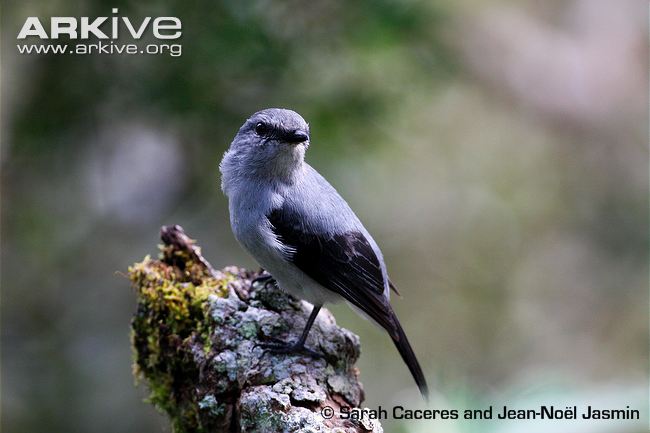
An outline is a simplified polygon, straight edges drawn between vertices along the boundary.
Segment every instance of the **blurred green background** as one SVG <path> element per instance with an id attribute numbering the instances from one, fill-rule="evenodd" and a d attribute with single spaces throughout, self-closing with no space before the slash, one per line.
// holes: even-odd
<path id="1" fill-rule="evenodd" d="M 393 280 L 404 296 L 393 301 L 432 385 L 434 407 L 474 408 L 505 403 L 525 408 L 541 404 L 638 407 L 644 419 L 630 422 L 575 423 L 383 422 L 388 432 L 546 432 L 631 432 L 647 430 L 648 386 L 648 288 L 647 3 L 636 0 L 444 1 L 216 1 L 35 0 L 2 2 L 2 430 L 8 432 L 102 432 L 171 431 L 166 419 L 142 401 L 147 389 L 133 386 L 128 324 L 134 309 L 134 295 L 120 271 L 155 250 L 160 225 L 178 223 L 200 242 L 207 258 L 218 268 L 230 264 L 257 266 L 235 242 L 228 223 L 227 203 L 219 188 L 218 163 L 240 124 L 255 110 L 272 106 L 293 108 L 311 123 L 312 141 L 307 160 L 327 177 L 354 208 L 382 248 Z M 110 16 L 113 6 L 135 21 L 145 16 L 178 16 L 183 22 L 182 55 L 89 56 L 18 55 L 15 37 L 27 16 Z M 362 336 L 363 354 L 359 364 L 369 406 L 422 405 L 408 372 L 386 336 L 343 305 L 332 308 L 339 323 Z"/>

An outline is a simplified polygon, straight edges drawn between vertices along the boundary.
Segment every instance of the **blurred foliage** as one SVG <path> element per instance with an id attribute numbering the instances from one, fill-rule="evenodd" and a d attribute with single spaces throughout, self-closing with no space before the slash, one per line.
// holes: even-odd
<path id="1" fill-rule="evenodd" d="M 64 4 L 59 14 L 110 15 L 111 7 L 119 6 L 119 14 L 138 19 L 158 13 L 181 17 L 183 24 L 183 53 L 181 57 L 151 56 L 144 58 L 136 56 L 40 57 L 35 68 L 42 72 L 30 79 L 30 100 L 16 114 L 13 127 L 13 153 L 46 157 L 49 151 L 63 151 L 50 145 L 53 137 L 86 128 L 99 120 L 98 115 L 109 103 L 111 112 L 153 111 L 157 115 L 199 128 L 199 135 L 212 141 L 227 142 L 243 118 L 263 107 L 260 101 L 272 101 L 279 106 L 295 106 L 317 126 L 320 137 L 335 146 L 354 141 L 363 133 L 358 126 L 370 121 L 379 122 L 387 107 L 398 102 L 403 89 L 397 81 L 417 79 L 419 83 L 436 83 L 422 78 L 445 76 L 452 72 L 452 56 L 439 39 L 444 12 L 422 2 L 361 1 L 350 4 L 339 1 L 314 2 L 307 8 L 299 1 L 268 2 L 200 1 L 189 8 L 182 2 L 147 5 L 131 3 L 117 5 L 111 1 L 92 1 L 77 7 Z M 406 73 L 388 84 L 386 78 Z M 201 146 L 197 151 L 210 150 L 210 146 Z M 71 146 L 84 144 L 77 141 L 69 141 Z"/>

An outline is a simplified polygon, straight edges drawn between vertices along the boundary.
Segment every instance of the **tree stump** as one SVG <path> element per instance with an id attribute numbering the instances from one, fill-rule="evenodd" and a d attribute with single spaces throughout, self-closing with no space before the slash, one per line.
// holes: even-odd
<path id="1" fill-rule="evenodd" d="M 290 296 L 271 283 L 250 283 L 260 274 L 235 267 L 215 271 L 201 255 L 200 248 L 177 226 L 164 226 L 161 231 L 162 243 L 158 260 L 147 257 L 129 268 L 129 275 L 137 294 L 137 310 L 132 321 L 132 342 L 134 353 L 134 375 L 146 382 L 150 391 L 149 401 L 170 417 L 174 432 L 382 432 L 378 421 L 341 419 L 338 415 L 341 407 L 359 407 L 364 397 L 355 364 L 360 354 L 359 337 L 337 326 L 333 317 L 325 308 L 321 310 L 307 340 L 307 347 L 322 354 L 322 358 L 301 354 L 281 354 L 264 349 L 264 342 L 297 340 L 311 310 L 311 305 Z"/>

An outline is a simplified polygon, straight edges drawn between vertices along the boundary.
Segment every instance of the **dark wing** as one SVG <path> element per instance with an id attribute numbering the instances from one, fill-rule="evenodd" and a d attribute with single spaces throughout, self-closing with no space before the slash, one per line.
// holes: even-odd
<path id="1" fill-rule="evenodd" d="M 396 287 L 389 278 L 389 286 L 392 291 L 393 289 L 393 291 L 396 295 L 401 297 L 401 294 Z"/>
<path id="2" fill-rule="evenodd" d="M 368 240 L 361 232 L 353 231 L 340 234 L 323 235 L 306 232 L 296 225 L 296 218 L 292 218 L 282 207 L 271 212 L 267 217 L 272 225 L 274 232 L 281 242 L 295 251 L 289 259 L 295 265 L 322 286 L 339 294 L 376 321 L 393 336 L 397 333 L 394 315 L 388 301 L 384 296 L 384 279 L 379 260 Z"/>
<path id="3" fill-rule="evenodd" d="M 276 235 L 283 244 L 291 248 L 293 252 L 289 260 L 314 280 L 326 288 L 339 294 L 373 319 L 388 332 L 415 380 L 423 396 L 428 399 L 428 385 L 415 354 L 392 308 L 384 295 L 384 278 L 378 258 L 369 242 L 361 232 L 351 231 L 342 234 L 322 235 L 306 232 L 296 217 L 292 218 L 286 210 L 281 208 L 273 211 L 267 216 Z"/>

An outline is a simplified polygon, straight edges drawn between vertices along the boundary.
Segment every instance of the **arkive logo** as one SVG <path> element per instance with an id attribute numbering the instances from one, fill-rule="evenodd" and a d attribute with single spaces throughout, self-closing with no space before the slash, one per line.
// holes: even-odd
<path id="1" fill-rule="evenodd" d="M 94 17 L 79 17 L 63 16 L 51 17 L 46 21 L 34 16 L 27 17 L 17 36 L 17 40 L 25 42 L 16 46 L 21 54 L 155 54 L 168 53 L 173 56 L 180 56 L 181 50 L 181 44 L 171 44 L 158 42 L 140 46 L 134 43 L 128 43 L 120 44 L 115 41 L 123 41 L 130 38 L 135 42 L 142 40 L 153 41 L 170 41 L 179 39 L 182 35 L 182 21 L 177 17 L 168 16 L 160 17 L 154 17 L 148 16 L 141 19 L 132 19 L 126 16 L 118 16 L 119 8 L 112 8 L 112 16 Z M 32 42 L 43 41 L 79 41 L 75 44 L 58 44 L 36 45 Z M 97 43 L 89 43 L 90 39 L 97 40 Z"/>
<path id="2" fill-rule="evenodd" d="M 125 31 L 134 39 L 139 40 L 150 27 L 154 37 L 158 39 L 179 39 L 182 34 L 182 24 L 180 19 L 176 17 L 145 17 L 139 24 L 133 22 L 127 17 L 111 16 L 113 17 L 97 17 L 92 20 L 88 17 L 50 17 L 49 34 L 38 17 L 28 17 L 18 35 L 17 39 L 24 39 L 30 36 L 36 36 L 42 39 L 57 39 L 62 35 L 66 35 L 71 39 L 89 39 L 91 34 L 99 39 L 117 39 Z M 104 30 L 106 22 L 110 22 L 110 30 Z M 118 9 L 113 7 L 112 12 L 117 15 Z"/>

